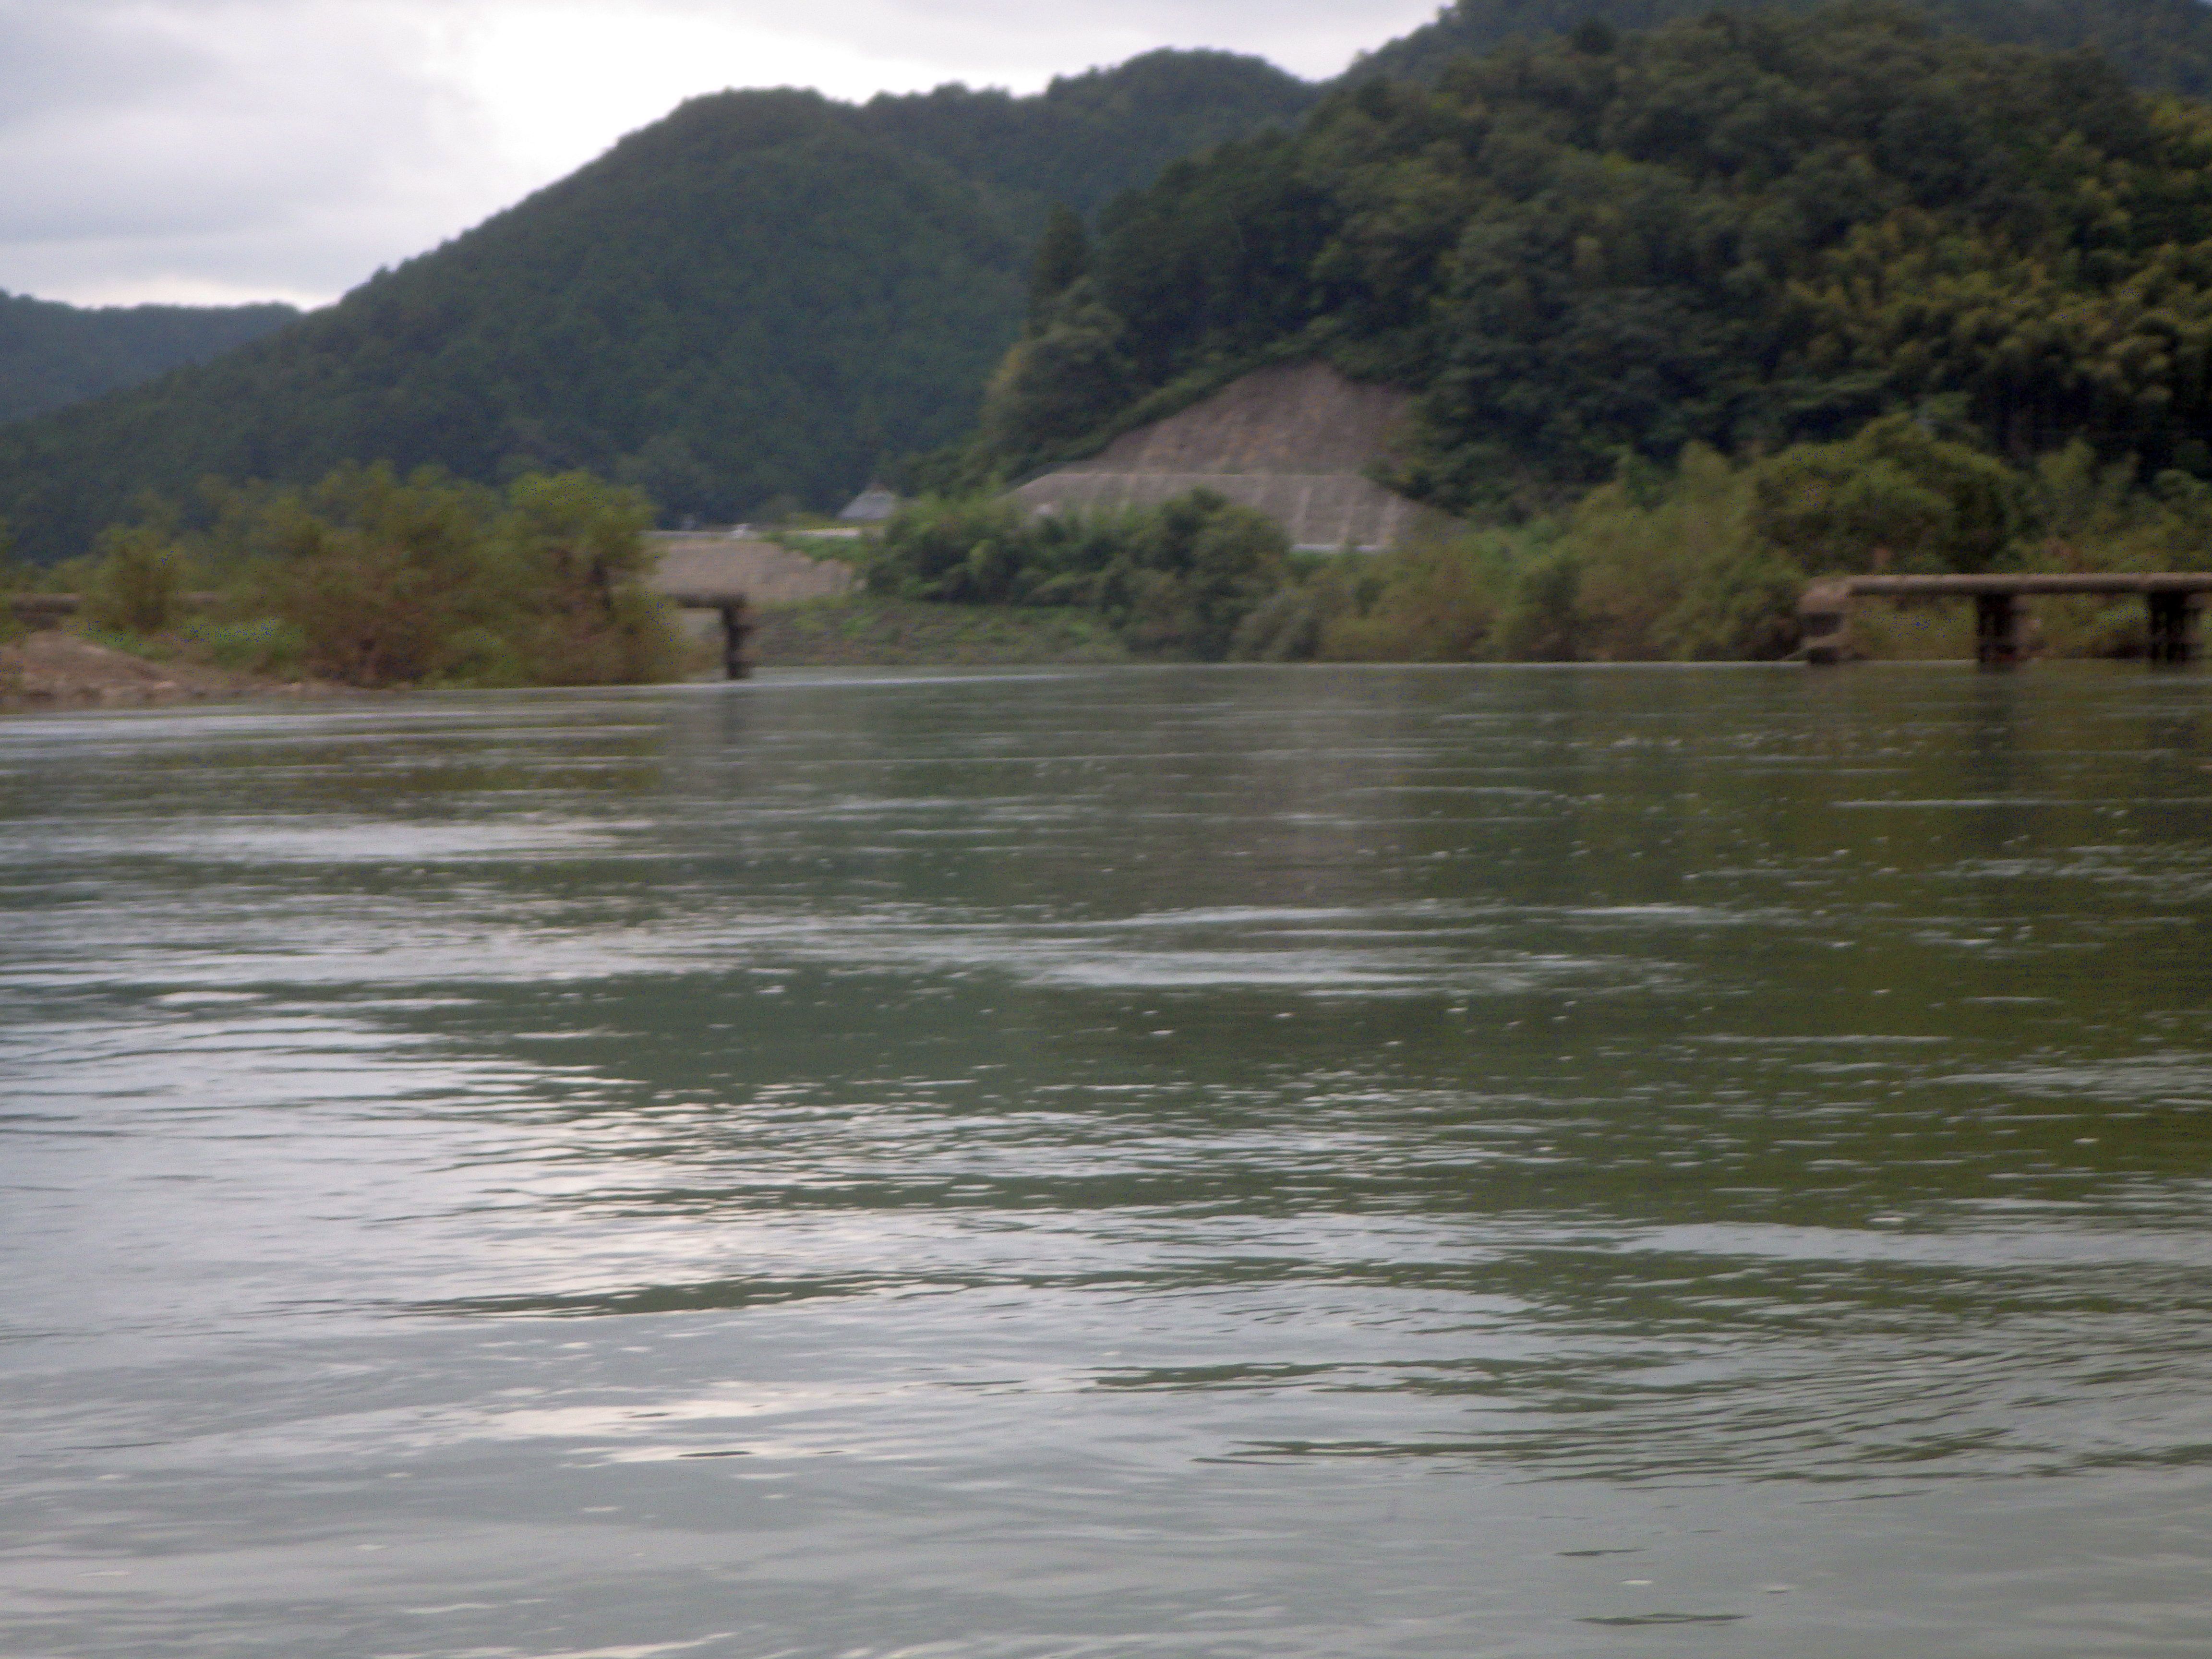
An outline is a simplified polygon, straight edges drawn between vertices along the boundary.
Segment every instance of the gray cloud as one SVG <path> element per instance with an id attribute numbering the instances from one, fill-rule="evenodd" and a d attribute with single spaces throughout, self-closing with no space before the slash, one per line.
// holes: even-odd
<path id="1" fill-rule="evenodd" d="M 55 112 L 114 107 L 206 80 L 210 68 L 204 56 L 172 40 L 144 37 L 129 27 L 127 20 L 96 9 L 59 13 L 49 7 L 13 0 L 0 5 L 0 131 Z"/>
<path id="2" fill-rule="evenodd" d="M 323 297 L 458 228 L 485 209 L 487 194 L 514 184 L 483 161 L 491 145 L 465 91 L 441 78 L 429 61 L 421 9 L 294 0 L 76 0 L 65 12 L 36 0 L 0 0 L 0 288 L 81 300 Z"/>
<path id="3" fill-rule="evenodd" d="M 1433 0 L 1386 0 L 1354 9 L 1333 0 L 1094 0 L 1043 9 L 1022 0 L 829 0 L 809 9 L 810 22 L 822 33 L 868 41 L 888 53 L 976 65 L 964 78 L 990 80 L 989 64 L 1015 65 L 1041 77 L 1111 62 L 1159 45 L 1213 47 L 1258 53 L 1303 75 L 1334 74 L 1356 53 L 1429 18 L 1437 8 Z M 760 0 L 666 0 L 696 14 L 744 16 L 772 27 L 789 9 Z M 1104 47 L 1109 55 L 1095 59 L 1083 56 L 1086 47 Z"/>

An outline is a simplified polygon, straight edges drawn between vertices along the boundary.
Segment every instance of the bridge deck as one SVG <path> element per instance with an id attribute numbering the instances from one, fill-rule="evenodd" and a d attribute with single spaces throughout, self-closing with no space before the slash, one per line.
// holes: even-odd
<path id="1" fill-rule="evenodd" d="M 1937 575 L 1842 575 L 1820 578 L 1808 584 L 1798 605 L 1803 641 L 1800 652 L 1809 664 L 1834 664 L 1850 659 L 1850 615 L 1853 600 L 1861 598 L 1972 598 L 1976 603 L 1976 656 L 1986 666 L 2010 666 L 2024 655 L 2019 599 L 2035 595 L 2136 595 L 2146 599 L 2148 609 L 2147 655 L 2154 662 L 2187 662 L 2195 656 L 2197 596 L 2212 592 L 2212 572 L 2161 572 L 1941 574 Z"/>

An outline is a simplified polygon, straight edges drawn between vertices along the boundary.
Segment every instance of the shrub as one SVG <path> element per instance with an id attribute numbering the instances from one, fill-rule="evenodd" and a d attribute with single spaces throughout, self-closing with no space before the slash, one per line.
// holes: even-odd
<path id="1" fill-rule="evenodd" d="M 1201 489 L 1150 508 L 1028 516 L 1016 503 L 993 497 L 932 498 L 908 506 L 889 520 L 869 584 L 877 591 L 903 598 L 980 605 L 1022 604 L 1075 606 L 1100 615 L 1133 649 L 1214 659 L 1227 656 L 1243 618 L 1283 587 L 1289 576 L 1287 538 L 1272 519 Z"/>
<path id="2" fill-rule="evenodd" d="M 187 563 L 206 569 L 218 595 L 218 614 L 198 635 L 211 659 L 264 672 L 308 672 L 363 687 L 431 684 L 491 685 L 629 683 L 667 678 L 678 670 L 681 648 L 665 605 L 643 587 L 651 556 L 641 538 L 653 510 L 641 495 L 580 472 L 518 477 L 503 495 L 426 468 L 402 479 L 389 465 L 343 465 L 307 489 L 218 486 L 210 490 L 216 522 L 182 545 L 161 516 L 107 532 L 87 581 L 88 622 L 144 635 L 171 625 Z"/>
<path id="3" fill-rule="evenodd" d="M 82 615 L 88 624 L 102 630 L 146 636 L 167 632 L 179 617 L 185 588 L 185 559 L 167 526 L 157 519 L 154 522 L 111 528 L 100 536 L 82 595 Z"/>
<path id="4" fill-rule="evenodd" d="M 278 617 L 264 617 L 235 621 L 196 624 L 187 632 L 201 655 L 215 665 L 235 671 L 269 675 L 292 676 L 301 672 L 307 655 L 307 640 L 296 624 Z"/>

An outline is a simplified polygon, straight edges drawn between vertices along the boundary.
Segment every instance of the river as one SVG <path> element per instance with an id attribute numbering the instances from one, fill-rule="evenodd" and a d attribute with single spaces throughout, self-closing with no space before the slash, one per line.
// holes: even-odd
<path id="1" fill-rule="evenodd" d="M 2084 665 L 1996 675 L 1904 665 L 1856 668 L 1182 668 L 765 676 L 748 684 L 29 716 L 0 723 L 0 1651 L 32 1659 L 581 1659 L 1508 1656 L 1511 1659 L 2194 1659 L 2212 1649 L 2212 678 Z"/>

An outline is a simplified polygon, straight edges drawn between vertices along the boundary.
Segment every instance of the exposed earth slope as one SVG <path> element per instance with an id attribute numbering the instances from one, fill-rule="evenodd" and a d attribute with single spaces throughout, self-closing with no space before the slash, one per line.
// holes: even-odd
<path id="1" fill-rule="evenodd" d="M 1267 514 L 1283 526 L 1293 546 L 1314 549 L 1382 547 L 1397 544 L 1430 514 L 1372 481 L 1366 471 L 1388 459 L 1394 441 L 1401 436 L 1413 398 L 1389 387 L 1353 383 L 1324 362 L 1308 362 L 1269 366 L 1243 377 L 1194 406 L 1121 434 L 1098 453 L 1048 471 L 1013 492 L 1023 504 L 1040 511 L 1152 507 L 1194 489 L 1205 488 Z"/>

